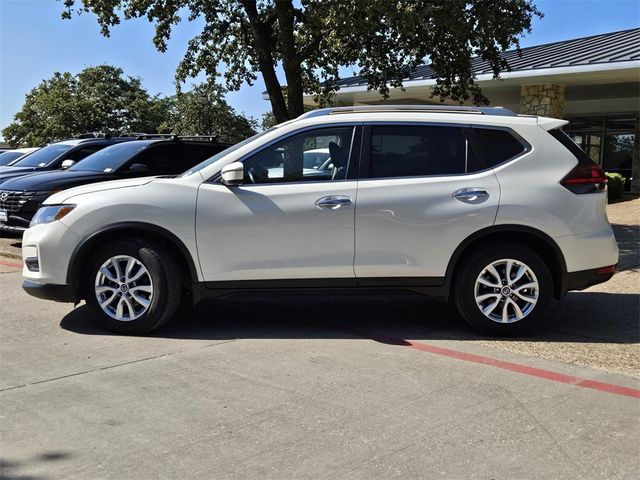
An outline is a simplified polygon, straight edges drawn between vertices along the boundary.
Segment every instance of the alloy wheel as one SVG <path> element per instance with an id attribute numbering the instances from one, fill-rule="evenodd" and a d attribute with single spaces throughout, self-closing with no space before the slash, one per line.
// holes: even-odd
<path id="1" fill-rule="evenodd" d="M 539 285 L 537 277 L 531 268 L 523 262 L 513 259 L 501 259 L 492 262 L 483 269 L 478 276 L 475 283 L 474 294 L 476 303 L 481 312 L 492 321 L 499 323 L 514 323 L 523 319 L 533 311 L 537 303 L 539 294 Z"/>
<path id="2" fill-rule="evenodd" d="M 99 305 L 103 312 L 113 319 L 124 322 L 132 321 L 138 319 L 148 310 L 154 295 L 153 281 L 147 269 L 142 262 L 135 258 L 127 255 L 119 255 L 110 258 L 101 265 L 96 275 L 94 287 L 96 297 Z"/>

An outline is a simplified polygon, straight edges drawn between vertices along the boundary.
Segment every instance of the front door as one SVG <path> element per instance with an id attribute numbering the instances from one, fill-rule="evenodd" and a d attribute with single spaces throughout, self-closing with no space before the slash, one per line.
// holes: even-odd
<path id="1" fill-rule="evenodd" d="M 202 184 L 199 189 L 196 220 L 196 234 L 199 259 L 205 281 L 212 287 L 234 286 L 235 282 L 254 281 L 256 285 L 311 285 L 310 279 L 333 279 L 337 285 L 354 283 L 353 259 L 354 255 L 354 221 L 357 181 L 352 177 L 355 166 L 352 159 L 358 154 L 351 147 L 360 143 L 353 141 L 357 129 L 353 125 L 303 131 L 276 142 L 243 160 L 245 179 L 242 185 L 229 187 L 216 180 Z M 322 285 L 332 283 L 326 280 Z"/>

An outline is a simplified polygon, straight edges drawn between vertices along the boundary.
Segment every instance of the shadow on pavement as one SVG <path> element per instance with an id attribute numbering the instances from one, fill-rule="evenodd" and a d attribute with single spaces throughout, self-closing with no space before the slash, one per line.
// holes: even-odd
<path id="1" fill-rule="evenodd" d="M 281 339 L 352 338 L 348 331 L 365 331 L 375 335 L 414 340 L 445 339 L 463 340 L 492 339 L 473 332 L 449 305 L 416 294 L 392 292 L 392 293 L 327 295 L 323 294 L 244 294 L 206 302 L 194 309 L 182 311 L 168 324 L 149 335 L 150 337 L 221 340 L 247 338 Z M 561 302 L 553 302 L 549 308 L 546 324 L 521 339 L 525 341 L 595 343 L 636 343 L 640 341 L 640 295 L 593 292 L 572 292 Z M 95 322 L 90 311 L 83 305 L 63 318 L 60 325 L 64 329 L 84 335 L 115 335 Z"/>
<path id="2" fill-rule="evenodd" d="M 619 247 L 619 262 L 616 270 L 620 271 L 640 267 L 640 252 L 639 248 L 640 242 L 640 226 L 636 225 L 620 224 L 611 224 Z"/>
<path id="3" fill-rule="evenodd" d="M 46 477 L 21 474 L 20 472 L 23 468 L 33 466 L 34 463 L 58 461 L 63 460 L 71 456 L 69 453 L 60 451 L 54 451 L 52 452 L 46 452 L 21 463 L 17 461 L 4 459 L 0 458 L 0 479 L 5 480 L 40 480 Z"/>

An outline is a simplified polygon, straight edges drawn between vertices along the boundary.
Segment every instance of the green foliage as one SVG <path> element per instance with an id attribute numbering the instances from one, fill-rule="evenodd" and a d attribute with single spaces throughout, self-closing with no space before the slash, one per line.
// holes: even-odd
<path id="1" fill-rule="evenodd" d="M 26 145 L 35 146 L 72 137 L 87 132 L 101 132 L 114 134 L 143 133 L 173 133 L 183 135 L 214 135 L 221 141 L 235 143 L 254 134 L 257 122 L 234 111 L 224 99 L 222 89 L 215 84 L 207 83 L 193 86 L 193 90 L 168 97 L 150 96 L 142 86 L 139 78 L 124 77 L 121 68 L 103 65 L 86 69 L 77 75 L 56 72 L 51 79 L 45 80 L 27 94 L 23 107 L 15 116 L 14 121 L 2 131 L 5 140 L 12 146 Z"/>
<path id="2" fill-rule="evenodd" d="M 260 124 L 262 130 L 266 130 L 282 122 L 278 121 L 272 111 L 268 111 L 261 115 Z M 308 105 L 304 105 L 303 113 L 305 113 L 313 110 L 317 108 Z"/>
<path id="3" fill-rule="evenodd" d="M 65 6 L 63 17 L 70 18 L 74 12 L 89 11 L 96 15 L 103 35 L 108 36 L 111 28 L 123 19 L 145 18 L 155 23 L 154 44 L 159 51 L 165 51 L 174 26 L 182 21 L 181 14 L 186 13 L 189 20 L 204 19 L 204 26 L 201 32 L 189 41 L 186 53 L 176 72 L 178 84 L 203 72 L 212 80 L 221 79 L 227 90 L 237 90 L 245 83 L 252 84 L 260 74 L 265 82 L 276 121 L 281 122 L 303 113 L 303 94 L 310 91 L 320 106 L 329 102 L 336 91 L 340 67 L 353 67 L 367 82 L 369 88 L 377 90 L 384 98 L 391 87 L 401 87 L 409 72 L 428 59 L 437 78 L 434 95 L 459 101 L 472 99 L 476 103 L 487 103 L 470 68 L 470 57 L 478 55 L 488 62 L 494 74 L 510 67 L 499 53 L 511 47 L 519 47 L 519 36 L 531 28 L 532 16 L 543 16 L 530 0 L 301 0 L 294 5 L 293 0 L 173 0 L 169 1 L 135 0 L 61 0 Z M 283 66 L 288 94 L 286 100 L 276 73 L 278 63 Z"/>
<path id="4" fill-rule="evenodd" d="M 192 87 L 190 92 L 178 92 L 177 96 L 169 98 L 170 105 L 169 114 L 166 121 L 160 126 L 160 131 L 164 133 L 172 133 L 180 135 L 215 135 L 221 142 L 236 143 L 255 134 L 257 123 L 254 119 L 245 117 L 237 113 L 224 99 L 222 91 L 218 85 L 211 83 L 203 83 Z"/>
<path id="5" fill-rule="evenodd" d="M 4 138 L 11 146 L 26 145 L 34 146 L 71 137 L 86 132 L 156 132 L 158 127 L 167 114 L 168 105 L 164 100 L 149 95 L 142 87 L 139 78 L 124 77 L 122 69 L 111 66 L 102 65 L 88 68 L 76 75 L 66 72 L 62 73 L 56 72 L 53 77 L 40 83 L 27 94 L 23 107 L 15 116 L 14 121 L 2 131 Z"/>
<path id="6" fill-rule="evenodd" d="M 624 192 L 624 190 L 626 179 L 625 177 L 618 173 L 614 173 L 606 172 L 606 176 L 608 180 L 608 196 L 609 200 L 613 200 L 621 198 Z"/>

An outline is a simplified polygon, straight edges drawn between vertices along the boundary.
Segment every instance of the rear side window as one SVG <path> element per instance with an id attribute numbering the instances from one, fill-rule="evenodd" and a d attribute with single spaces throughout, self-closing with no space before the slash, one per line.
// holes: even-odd
<path id="1" fill-rule="evenodd" d="M 472 154 L 465 136 L 461 128 L 455 127 L 396 125 L 398 126 L 372 126 L 371 131 L 370 162 L 370 177 L 375 178 L 463 174 L 475 170 L 475 159 Z"/>
<path id="2" fill-rule="evenodd" d="M 473 129 L 482 153 L 483 160 L 487 167 L 493 167 L 502 163 L 523 153 L 526 149 L 524 145 L 509 131 L 500 129 L 478 128 Z"/>

